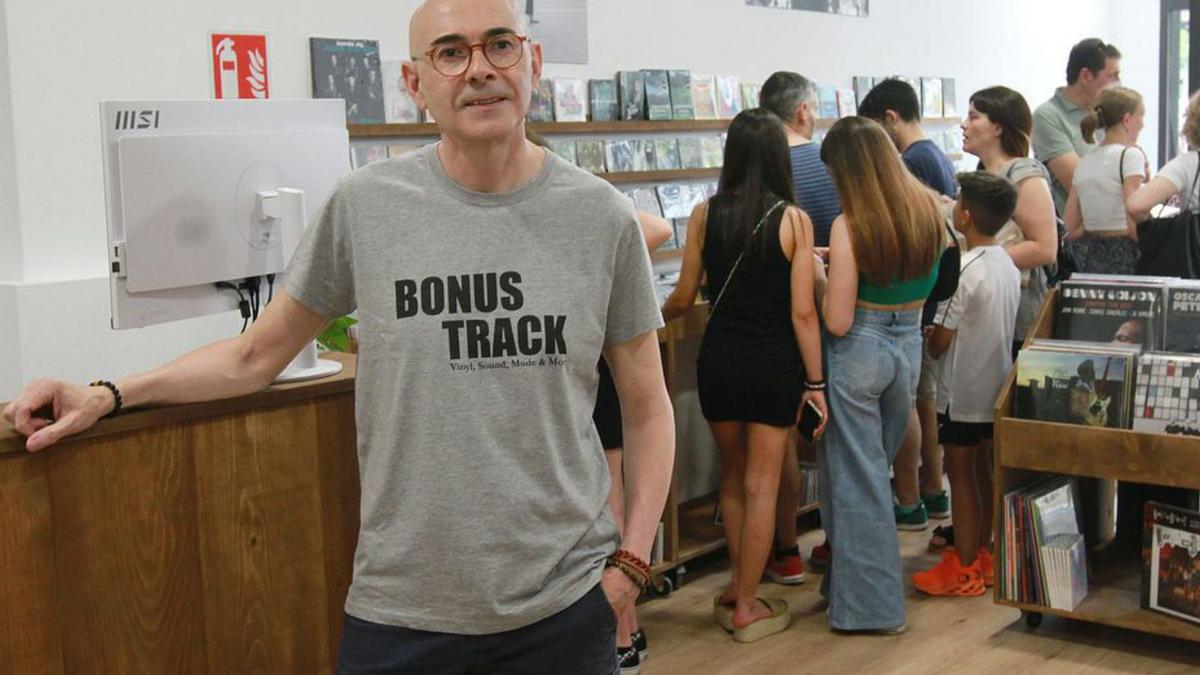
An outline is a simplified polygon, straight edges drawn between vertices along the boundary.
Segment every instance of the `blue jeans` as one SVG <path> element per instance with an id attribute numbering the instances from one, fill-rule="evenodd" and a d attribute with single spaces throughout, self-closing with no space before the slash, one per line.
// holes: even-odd
<path id="1" fill-rule="evenodd" d="M 831 627 L 841 630 L 866 630 L 897 627 L 905 622 L 904 595 L 889 469 L 905 435 L 919 377 L 921 358 L 920 310 L 888 312 L 857 308 L 851 328 L 843 338 L 827 337 L 829 424 L 819 454 L 821 516 L 832 547 L 832 560 L 821 587 L 829 602 L 828 616 Z"/>

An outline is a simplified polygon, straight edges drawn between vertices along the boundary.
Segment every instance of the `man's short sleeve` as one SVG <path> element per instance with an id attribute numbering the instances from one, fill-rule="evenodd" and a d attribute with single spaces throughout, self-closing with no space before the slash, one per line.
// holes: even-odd
<path id="1" fill-rule="evenodd" d="M 1039 107 L 1034 115 L 1032 139 L 1032 143 L 1034 154 L 1037 160 L 1043 162 L 1048 162 L 1063 155 L 1076 152 L 1070 133 L 1065 127 L 1065 122 L 1062 116 L 1052 109 L 1052 104 L 1048 102 Z"/>
<path id="2" fill-rule="evenodd" d="M 353 250 L 350 233 L 350 213 L 340 184 L 322 207 L 314 221 L 308 227 L 286 271 L 286 285 L 288 293 L 302 304 L 328 318 L 335 318 L 352 312 L 357 307 L 353 271 Z"/>
<path id="3" fill-rule="evenodd" d="M 611 293 L 609 299 L 604 345 L 608 347 L 623 343 L 647 332 L 656 330 L 664 325 L 654 288 L 649 254 L 636 219 L 630 215 L 622 224 L 615 253 Z"/>
<path id="4" fill-rule="evenodd" d="M 978 282 L 978 277 L 967 270 L 972 264 L 968 262 L 963 267 L 955 294 L 948 300 L 939 305 L 938 312 L 934 323 L 948 330 L 957 330 L 966 309 L 970 304 L 972 294 Z"/>

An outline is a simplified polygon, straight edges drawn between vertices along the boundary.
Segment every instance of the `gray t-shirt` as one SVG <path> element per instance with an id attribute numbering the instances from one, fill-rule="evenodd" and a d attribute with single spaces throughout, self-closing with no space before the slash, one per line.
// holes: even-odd
<path id="1" fill-rule="evenodd" d="M 621 343 L 662 326 L 647 251 L 629 202 L 610 185 L 549 153 L 539 174 L 526 186 L 504 194 L 473 193 L 448 179 L 432 144 L 418 152 L 368 166 L 343 178 L 309 229 L 287 271 L 287 291 L 301 303 L 330 318 L 357 310 L 360 327 L 356 404 L 361 500 L 361 524 L 346 612 L 367 621 L 437 632 L 487 635 L 530 625 L 568 607 L 599 582 L 605 560 L 620 540 L 607 506 L 608 468 L 592 419 L 601 347 Z"/>
<path id="2" fill-rule="evenodd" d="M 1053 97 L 1039 106 L 1034 113 L 1031 144 L 1037 160 L 1045 164 L 1063 155 L 1073 152 L 1081 158 L 1097 146 L 1084 142 L 1080 124 L 1088 112 L 1087 108 L 1075 104 L 1064 95 L 1065 88 L 1059 88 Z M 1060 214 L 1064 213 L 1069 191 L 1051 174 L 1051 188 L 1056 210 Z M 1103 132 L 1098 132 L 1099 137 L 1103 136 Z"/>
<path id="3" fill-rule="evenodd" d="M 1019 341 L 1024 340 L 1029 330 L 1036 321 L 1037 315 L 1048 288 L 1046 274 L 1041 266 L 1032 269 L 1021 271 L 1021 294 L 1015 329 L 1015 339 Z M 1006 168 L 1004 174 L 1016 186 L 1029 179 L 1051 180 L 1044 166 L 1034 159 L 1024 157 L 1012 160 Z M 1011 218 L 996 235 L 996 243 L 1005 248 L 1025 240 L 1024 234 Z"/>

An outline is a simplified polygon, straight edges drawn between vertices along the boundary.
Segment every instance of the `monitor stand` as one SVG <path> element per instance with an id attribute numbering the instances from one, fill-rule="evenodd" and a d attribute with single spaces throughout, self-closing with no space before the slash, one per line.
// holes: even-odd
<path id="1" fill-rule="evenodd" d="M 281 373 L 274 381 L 275 384 L 298 382 L 316 379 L 338 374 L 343 370 L 343 364 L 335 361 L 318 358 L 317 343 L 312 340 Z"/>
<path id="2" fill-rule="evenodd" d="M 258 213 L 263 220 L 279 219 L 281 245 L 285 262 L 290 260 L 299 244 L 306 226 L 305 217 L 305 194 L 301 189 L 280 188 L 274 191 L 265 191 L 257 193 Z M 275 380 L 275 384 L 312 380 L 338 374 L 344 369 L 342 364 L 333 360 L 318 359 L 317 341 L 310 341 Z"/>

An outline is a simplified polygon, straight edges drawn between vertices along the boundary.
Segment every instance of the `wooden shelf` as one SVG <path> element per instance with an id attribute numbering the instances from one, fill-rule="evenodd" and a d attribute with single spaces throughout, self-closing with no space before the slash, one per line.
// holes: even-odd
<path id="1" fill-rule="evenodd" d="M 707 120 L 629 121 L 595 122 L 565 122 L 529 123 L 528 128 L 541 134 L 610 134 L 633 133 L 700 132 L 724 132 L 731 121 L 727 119 Z M 437 125 L 430 123 L 413 124 L 347 124 L 350 138 L 411 137 L 435 137 L 439 135 Z M 923 125 L 958 124 L 959 118 L 925 118 Z M 828 129 L 837 121 L 830 119 L 818 119 L 815 126 L 819 129 Z"/>
<path id="2" fill-rule="evenodd" d="M 720 177 L 721 168 L 704 168 L 702 169 L 688 169 L 632 172 L 610 172 L 594 174 L 614 184 L 641 183 L 650 183 L 693 180 L 714 180 Z"/>
<path id="3" fill-rule="evenodd" d="M 1004 531 L 1004 493 L 1027 483 L 1036 472 L 1104 478 L 1186 488 L 1200 488 L 1200 440 L 1117 429 L 1101 428 L 1019 419 L 1010 416 L 1015 389 L 1016 371 L 1014 367 L 1000 394 L 995 407 L 994 529 L 1000 536 Z M 997 587 L 994 603 L 1040 614 L 1047 614 L 1200 642 L 1200 626 L 1141 607 L 1141 573 L 1140 550 L 1089 555 L 1089 594 L 1074 611 L 1056 610 L 1037 605 L 1014 602 L 1001 598 Z M 1058 305 L 1058 290 L 1048 293 L 1027 339 L 1052 337 Z"/>
<path id="4" fill-rule="evenodd" d="M 1013 418 L 1001 417 L 999 433 L 1004 433 L 1005 445 L 1000 462 L 1004 467 L 1060 474 L 1109 478 L 1125 481 L 1185 488 L 1200 489 L 1200 438 L 1187 438 L 1119 429 L 1100 428 Z"/>
<path id="5" fill-rule="evenodd" d="M 693 559 L 720 549 L 725 546 L 724 532 L 720 525 L 714 524 L 713 519 L 716 506 L 715 495 L 687 502 L 679 506 L 679 548 L 673 564 L 678 565 Z"/>
<path id="6" fill-rule="evenodd" d="M 1109 560 L 1103 565 L 1096 564 L 1096 578 L 1089 580 L 1089 593 L 1074 611 L 1057 610 L 1042 606 L 1008 601 L 997 597 L 996 604 L 1014 607 L 1025 611 L 1108 625 L 1194 641 L 1200 641 L 1200 625 L 1141 607 L 1141 564 L 1136 551 Z"/>

